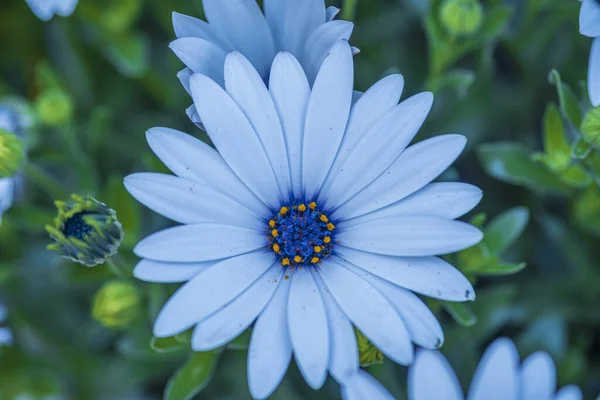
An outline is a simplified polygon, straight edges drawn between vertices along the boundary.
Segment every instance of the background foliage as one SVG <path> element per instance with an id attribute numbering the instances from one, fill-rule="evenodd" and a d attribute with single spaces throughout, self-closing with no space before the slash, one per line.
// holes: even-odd
<path id="1" fill-rule="evenodd" d="M 154 341 L 151 337 L 151 322 L 173 288 L 133 281 L 130 273 L 137 260 L 130 250 L 140 238 L 170 223 L 137 204 L 124 190 L 121 177 L 134 171 L 165 170 L 145 144 L 144 131 L 153 126 L 168 126 L 208 139 L 184 114 L 190 100 L 175 76 L 182 65 L 166 46 L 173 38 L 171 11 L 202 17 L 201 0 L 81 0 L 73 16 L 44 23 L 33 15 L 23 0 L 3 0 L 0 5 L 0 102 L 21 103 L 36 122 L 27 135 L 29 161 L 22 174 L 18 201 L 4 217 L 0 232 L 0 299 L 11 310 L 8 323 L 16 339 L 12 347 L 0 347 L 0 399 L 158 399 L 178 400 L 193 397 L 218 400 L 249 398 L 246 380 L 246 334 L 221 351 L 190 354 L 186 335 Z M 364 0 L 346 8 L 343 16 L 356 21 L 352 44 L 362 49 L 356 61 L 356 89 L 364 90 L 383 75 L 400 71 L 406 79 L 406 96 L 428 89 L 436 94 L 434 108 L 417 141 L 439 133 L 459 132 L 470 138 L 466 152 L 441 179 L 460 179 L 483 188 L 484 199 L 470 218 L 486 232 L 484 243 L 449 257 L 476 284 L 477 300 L 465 306 L 429 302 L 443 323 L 446 338 L 443 349 L 466 387 L 484 347 L 499 335 L 515 338 L 522 357 L 540 349 L 549 352 L 557 363 L 559 384 L 579 384 L 589 398 L 600 391 L 600 187 L 600 159 L 590 138 L 582 138 L 580 125 L 590 107 L 584 84 L 590 40 L 578 34 L 579 1 L 571 0 L 485 0 L 481 25 L 470 34 L 452 35 L 439 16 L 444 0 Z M 66 199 L 70 193 L 91 194 L 116 210 L 127 235 L 116 260 L 93 269 L 64 260 L 44 249 L 49 240 L 43 228 L 55 216 L 54 199 Z M 136 285 L 142 300 L 126 327 L 107 328 L 92 317 L 94 293 L 115 276 Z M 339 398 L 338 386 L 330 379 L 318 394 L 307 387 L 293 365 L 273 399 Z M 390 362 L 371 366 L 369 370 L 399 398 L 405 397 L 406 369 Z M 338 0 L 327 4 L 342 6 Z"/>

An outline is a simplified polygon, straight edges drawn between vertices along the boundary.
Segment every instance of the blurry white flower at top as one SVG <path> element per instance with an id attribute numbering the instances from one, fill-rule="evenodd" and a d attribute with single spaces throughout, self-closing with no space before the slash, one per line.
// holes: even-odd
<path id="1" fill-rule="evenodd" d="M 556 371 L 553 361 L 547 353 L 537 352 L 526 358 L 523 363 L 519 366 L 519 357 L 516 347 L 512 341 L 506 338 L 500 338 L 491 344 L 482 357 L 472 380 L 467 399 L 472 400 L 527 400 L 531 399 L 542 400 L 582 400 L 581 390 L 575 385 L 565 386 L 556 393 Z M 409 371 L 408 388 L 409 400 L 461 400 L 465 398 L 457 378 L 449 363 L 440 352 L 425 350 L 420 350 L 417 354 L 415 362 Z"/>
<path id="2" fill-rule="evenodd" d="M 600 106 L 600 3 L 596 0 L 579 0 L 582 2 L 580 12 L 580 33 L 588 37 L 594 38 L 592 45 L 589 62 L 588 77 L 588 88 L 591 101 L 594 106 Z"/>
<path id="3" fill-rule="evenodd" d="M 56 15 L 67 17 L 71 15 L 77 6 L 78 0 L 25 0 L 34 14 L 40 19 L 46 21 L 50 20 Z"/>
<path id="4" fill-rule="evenodd" d="M 430 183 L 461 154 L 467 139 L 457 134 L 442 135 L 408 146 L 422 125 L 433 103 L 432 93 L 421 93 L 399 103 L 404 79 L 398 74 L 381 79 L 352 106 L 354 72 L 351 48 L 344 39 L 334 45 L 317 74 L 312 91 L 302 66 L 291 53 L 281 52 L 275 57 L 267 86 L 252 64 L 238 52 L 229 53 L 224 62 L 224 87 L 203 74 L 195 74 L 189 79 L 195 106 L 216 149 L 184 133 L 165 128 L 153 128 L 146 135 L 151 148 L 176 176 L 153 173 L 132 174 L 124 180 L 127 190 L 144 205 L 181 225 L 155 233 L 139 242 L 133 251 L 142 259 L 134 269 L 135 277 L 150 282 L 186 282 L 167 302 L 155 321 L 154 336 L 169 337 L 193 327 L 192 348 L 198 352 L 222 347 L 254 323 L 248 355 L 249 386 L 254 398 L 266 398 L 274 391 L 287 370 L 292 353 L 307 383 L 316 390 L 324 383 L 328 370 L 339 383 L 360 370 L 354 326 L 390 359 L 405 366 L 413 361 L 413 343 L 435 349 L 443 343 L 443 332 L 434 315 L 414 293 L 456 302 L 474 300 L 473 286 L 457 269 L 434 255 L 450 254 L 478 243 L 483 236 L 477 228 L 455 219 L 471 210 L 482 198 L 480 189 L 464 183 Z"/>
<path id="5" fill-rule="evenodd" d="M 10 329 L 4 327 L 0 327 L 0 346 L 9 345 L 11 345 L 13 341 L 12 333 L 11 333 Z M 4 304 L 0 303 L 0 324 L 1 324 L 6 320 L 8 313 L 8 311 Z"/>
<path id="6" fill-rule="evenodd" d="M 200 73 L 209 77 L 222 86 L 224 82 L 223 65 L 227 54 L 232 51 L 237 51 L 250 61 L 265 82 L 268 81 L 270 67 L 276 54 L 280 51 L 290 52 L 301 63 L 311 85 L 321 64 L 331 47 L 337 40 L 344 39 L 348 40 L 353 30 L 353 25 L 350 21 L 333 20 L 340 10 L 335 7 L 325 7 L 325 0 L 264 0 L 264 14 L 255 0 L 203 0 L 204 11 L 208 22 L 178 13 L 173 13 L 173 24 L 177 38 L 169 46 L 187 67 L 177 75 L 186 89 L 191 95 L 189 80 L 192 73 Z M 196 110 L 192 106 L 186 111 L 194 123 L 200 123 Z"/>

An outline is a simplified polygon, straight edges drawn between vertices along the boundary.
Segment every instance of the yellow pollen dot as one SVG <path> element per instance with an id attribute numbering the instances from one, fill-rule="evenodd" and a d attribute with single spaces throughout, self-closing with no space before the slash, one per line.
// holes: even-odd
<path id="1" fill-rule="evenodd" d="M 329 236 L 325 236 L 323 239 L 324 243 L 330 243 L 331 239 Z"/>
<path id="2" fill-rule="evenodd" d="M 318 253 L 322 251 L 322 247 L 320 246 L 315 246 L 314 249 L 314 251 Z"/>
<path id="3" fill-rule="evenodd" d="M 273 247 L 273 251 L 277 253 L 279 253 L 280 249 L 280 246 L 278 244 L 274 244 Z"/>
<path id="4" fill-rule="evenodd" d="M 303 204 L 301 204 L 298 206 L 298 210 L 302 212 L 306 211 L 307 207 Z"/>
<path id="5" fill-rule="evenodd" d="M 302 260 L 302 258 L 298 255 L 297 255 L 294 257 L 294 261 L 297 263 L 301 262 Z"/>
<path id="6" fill-rule="evenodd" d="M 323 222 L 328 222 L 328 219 L 326 215 L 322 214 L 321 213 L 320 220 Z"/>
<path id="7" fill-rule="evenodd" d="M 273 226 L 274 228 L 276 224 L 275 220 L 270 220 L 269 222 L 269 226 L 273 228 Z"/>
<path id="8" fill-rule="evenodd" d="M 278 231 L 277 229 L 273 229 L 271 232 L 271 233 L 273 237 L 277 237 L 278 235 Z"/>
<path id="9" fill-rule="evenodd" d="M 334 224 L 330 223 L 327 224 L 327 229 L 330 231 L 334 230 L 335 228 Z"/>
<path id="10" fill-rule="evenodd" d="M 313 257 L 311 260 L 312 263 L 314 264 L 318 263 L 320 259 L 317 257 Z"/>
<path id="11" fill-rule="evenodd" d="M 281 207 L 281 208 L 279 212 L 280 215 L 285 215 L 289 210 L 289 208 L 285 206 Z"/>
<path id="12" fill-rule="evenodd" d="M 281 264 L 284 266 L 290 265 L 290 260 L 288 258 L 284 258 L 283 260 L 282 258 Z M 286 278 L 287 280 L 287 277 Z"/>
<path id="13" fill-rule="evenodd" d="M 309 208 L 312 210 L 314 210 L 317 206 L 316 202 L 312 202 L 310 203 L 309 204 Z"/>

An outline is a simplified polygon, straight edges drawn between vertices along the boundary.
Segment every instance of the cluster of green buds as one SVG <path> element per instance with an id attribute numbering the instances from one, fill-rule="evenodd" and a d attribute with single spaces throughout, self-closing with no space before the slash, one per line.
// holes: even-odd
<path id="1" fill-rule="evenodd" d="M 0 129 L 0 178 L 4 178 L 11 177 L 17 173 L 23 166 L 25 159 L 25 147 L 23 141 L 15 134 L 4 129 Z"/>
<path id="2" fill-rule="evenodd" d="M 140 293 L 136 286 L 132 283 L 118 280 L 112 280 L 107 282 L 99 289 L 94 298 L 92 310 L 92 314 L 95 319 L 105 326 L 112 328 L 123 327 L 128 325 L 140 315 L 141 297 Z"/>
<path id="3" fill-rule="evenodd" d="M 482 6 L 478 0 L 446 0 L 440 9 L 439 16 L 442 23 L 448 32 L 454 36 L 467 36 L 476 33 L 479 29 L 482 23 L 484 14 Z"/>
<path id="4" fill-rule="evenodd" d="M 46 230 L 56 242 L 48 246 L 49 250 L 56 251 L 62 256 L 90 267 L 103 263 L 116 253 L 124 236 L 121 223 L 117 219 L 116 212 L 90 196 L 83 197 L 73 194 L 69 202 L 55 201 L 58 210 L 58 214 L 54 221 L 54 226 L 46 226 Z"/>

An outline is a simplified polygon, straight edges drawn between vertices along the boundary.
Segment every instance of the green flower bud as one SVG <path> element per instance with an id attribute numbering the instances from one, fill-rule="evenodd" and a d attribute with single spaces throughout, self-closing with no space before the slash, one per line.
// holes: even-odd
<path id="1" fill-rule="evenodd" d="M 45 91 L 38 96 L 35 102 L 36 112 L 41 122 L 50 126 L 58 126 L 67 122 L 71 119 L 73 112 L 73 105 L 71 99 L 66 93 L 59 89 L 53 88 Z"/>
<path id="2" fill-rule="evenodd" d="M 380 350 L 375 347 L 359 330 L 355 329 L 355 331 L 359 353 L 359 362 L 361 367 L 365 368 L 374 364 L 383 364 L 383 355 Z"/>
<path id="3" fill-rule="evenodd" d="M 90 267 L 103 263 L 116 253 L 124 236 L 121 223 L 117 219 L 116 212 L 90 196 L 84 198 L 74 194 L 69 202 L 55 201 L 58 211 L 58 215 L 54 221 L 54 226 L 46 226 L 46 230 L 56 242 L 48 246 L 49 250 L 55 251 L 64 257 Z"/>
<path id="4" fill-rule="evenodd" d="M 25 147 L 23 141 L 16 135 L 4 129 L 0 129 L 0 178 L 6 178 L 15 175 L 23 166 L 25 158 Z"/>
<path id="5" fill-rule="evenodd" d="M 440 19 L 443 25 L 450 34 L 454 36 L 464 36 L 471 35 L 478 31 L 483 21 L 483 9 L 478 0 L 447 0 L 442 6 L 439 13 Z"/>
<path id="6" fill-rule="evenodd" d="M 592 144 L 596 147 L 600 147 L 600 107 L 596 107 L 587 112 L 581 125 L 581 130 L 582 134 L 586 141 Z"/>
<path id="7" fill-rule="evenodd" d="M 92 314 L 95 319 L 107 327 L 122 327 L 127 325 L 135 319 L 139 314 L 141 310 L 141 298 L 140 293 L 135 285 L 127 282 L 116 280 L 107 282 L 99 289 L 94 298 L 92 310 Z"/>

